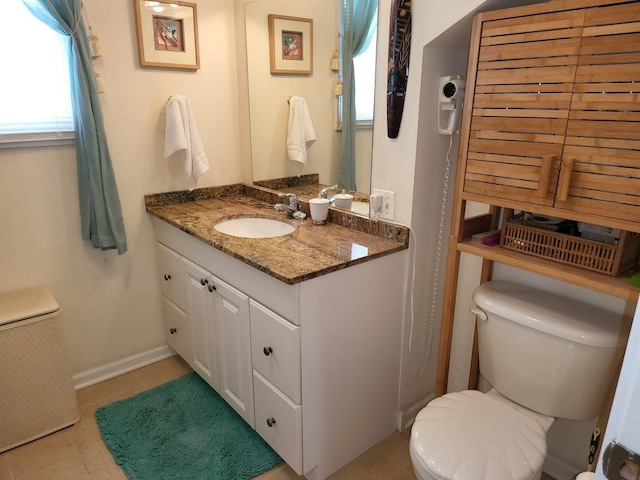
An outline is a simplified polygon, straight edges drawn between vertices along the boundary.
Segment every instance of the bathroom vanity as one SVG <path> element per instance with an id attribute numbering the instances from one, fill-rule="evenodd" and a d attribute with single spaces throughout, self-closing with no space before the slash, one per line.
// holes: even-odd
<path id="1" fill-rule="evenodd" d="M 147 197 L 147 211 L 153 215 L 165 327 L 169 344 L 252 426 L 297 473 L 310 479 L 322 480 L 393 432 L 396 425 L 402 318 L 402 291 L 407 231 L 390 229 L 382 237 L 334 224 L 315 226 L 309 221 L 286 220 L 296 226 L 296 232 L 286 236 L 257 239 L 232 237 L 218 232 L 211 226 L 225 218 L 250 215 L 282 218 L 265 199 L 271 198 L 267 191 L 239 185 L 230 196 L 210 188 L 201 199 L 172 195 Z"/>

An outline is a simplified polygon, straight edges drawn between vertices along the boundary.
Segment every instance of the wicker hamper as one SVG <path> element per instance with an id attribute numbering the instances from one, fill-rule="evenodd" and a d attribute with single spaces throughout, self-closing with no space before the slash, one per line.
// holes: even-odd
<path id="1" fill-rule="evenodd" d="M 640 234 L 622 231 L 617 245 L 586 239 L 549 230 L 543 226 L 533 226 L 519 215 L 508 220 L 503 223 L 501 238 L 501 246 L 505 248 L 589 270 L 612 276 L 616 276 L 637 263 L 640 246 Z"/>
<path id="2" fill-rule="evenodd" d="M 68 359 L 59 307 L 49 290 L 42 288 L 33 288 L 0 295 L 0 453 L 73 424 L 79 419 L 79 412 Z"/>

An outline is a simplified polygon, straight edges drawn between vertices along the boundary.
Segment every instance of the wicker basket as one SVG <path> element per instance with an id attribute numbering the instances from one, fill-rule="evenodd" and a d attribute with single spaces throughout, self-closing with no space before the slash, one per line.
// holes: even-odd
<path id="1" fill-rule="evenodd" d="M 551 231 L 542 228 L 525 225 L 526 221 L 517 216 L 504 223 L 501 238 L 501 246 L 508 249 L 547 259 L 612 276 L 616 276 L 625 270 L 636 264 L 640 247 L 640 234 L 622 231 L 617 245 L 609 244 Z"/>

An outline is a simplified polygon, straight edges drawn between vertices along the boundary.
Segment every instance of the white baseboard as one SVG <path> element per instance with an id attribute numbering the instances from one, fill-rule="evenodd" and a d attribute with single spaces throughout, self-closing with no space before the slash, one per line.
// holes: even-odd
<path id="1" fill-rule="evenodd" d="M 543 472 L 557 480 L 572 480 L 576 477 L 576 472 L 581 470 L 575 466 L 562 461 L 552 456 L 547 455 L 544 462 L 543 468 Z"/>
<path id="2" fill-rule="evenodd" d="M 420 400 L 409 407 L 405 410 L 398 412 L 397 427 L 399 431 L 405 431 L 409 429 L 413 423 L 419 411 L 426 406 L 429 402 L 435 398 L 435 393 L 431 393 L 430 395 Z"/>
<path id="3" fill-rule="evenodd" d="M 167 345 L 144 352 L 139 353 L 129 357 L 91 369 L 83 371 L 73 375 L 73 379 L 75 391 L 101 382 L 129 372 L 175 355 L 177 354 Z"/>

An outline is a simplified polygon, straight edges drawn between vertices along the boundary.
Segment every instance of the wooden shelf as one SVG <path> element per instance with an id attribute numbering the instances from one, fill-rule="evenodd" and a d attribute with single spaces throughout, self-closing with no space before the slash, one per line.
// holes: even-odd
<path id="1" fill-rule="evenodd" d="M 640 288 L 630 285 L 628 276 L 612 277 L 583 269 L 545 259 L 527 255 L 496 246 L 486 246 L 477 241 L 465 240 L 457 244 L 457 249 L 461 252 L 478 256 L 493 261 L 543 275 L 629 301 L 636 302 L 640 294 Z"/>
<path id="2" fill-rule="evenodd" d="M 640 181 L 639 154 L 632 116 L 640 111 L 637 106 L 620 100 L 617 91 L 632 91 L 631 76 L 618 81 L 611 73 L 611 65 L 640 64 L 627 58 L 628 45 L 615 41 L 618 32 L 639 34 L 640 15 L 624 0 L 565 0 L 477 14 L 474 19 L 469 50 L 465 104 L 461 125 L 454 197 L 441 322 L 436 397 L 447 392 L 461 257 L 462 252 L 484 259 L 479 283 L 491 280 L 494 261 L 631 302 L 638 302 L 640 287 L 631 286 L 628 276 L 615 277 L 497 246 L 488 247 L 470 239 L 475 234 L 499 228 L 499 209 L 522 210 L 640 233 L 640 202 L 629 194 Z M 490 214 L 465 220 L 467 200 L 491 206 Z M 470 388 L 475 388 L 478 376 L 477 335 L 472 353 Z M 551 42 L 568 49 L 562 59 L 546 53 Z M 598 48 L 598 59 L 594 59 L 589 48 Z"/>

